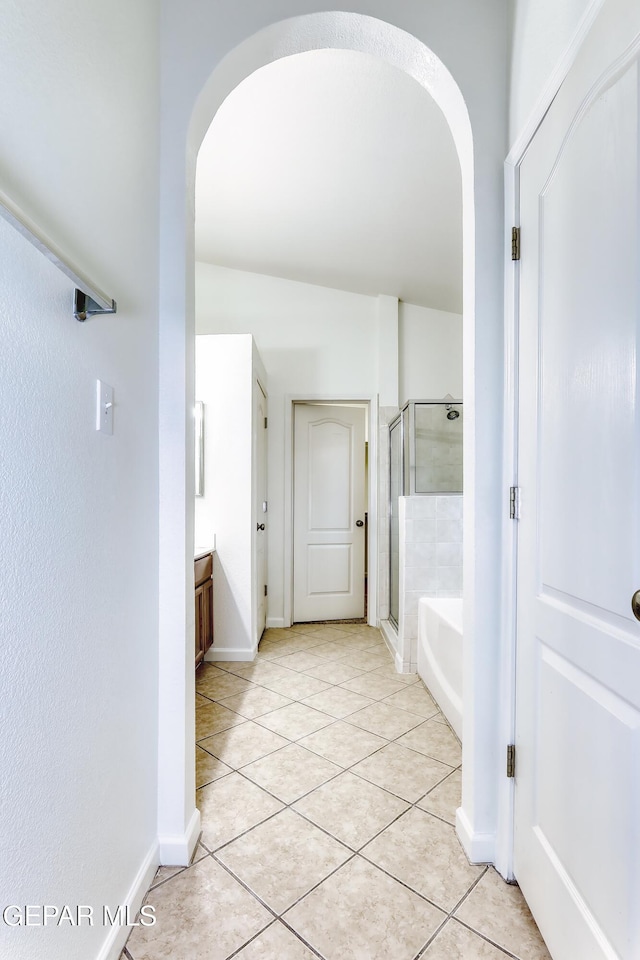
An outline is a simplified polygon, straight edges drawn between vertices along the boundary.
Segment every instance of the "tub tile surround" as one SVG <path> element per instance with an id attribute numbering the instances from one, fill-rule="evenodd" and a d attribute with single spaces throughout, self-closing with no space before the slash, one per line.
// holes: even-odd
<path id="1" fill-rule="evenodd" d="M 462 597 L 462 521 L 463 495 L 404 496 L 399 499 L 400 552 L 399 563 L 400 606 L 398 637 L 398 653 L 403 669 L 410 672 L 415 671 L 417 666 L 418 606 L 420 598 Z"/>
<path id="2" fill-rule="evenodd" d="M 145 901 L 156 907 L 156 926 L 133 928 L 121 960 L 364 960 L 549 960 L 548 953 L 518 888 L 505 884 L 492 869 L 468 864 L 453 828 L 461 787 L 460 746 L 419 677 L 399 684 L 393 681 L 392 662 L 377 630 L 359 625 L 313 625 L 266 632 L 253 667 L 246 664 L 202 665 L 195 676 L 202 721 L 198 743 L 197 803 L 202 815 L 202 834 L 191 867 L 160 867 Z M 316 670 L 312 661 L 299 658 L 282 667 L 291 637 L 297 637 L 298 650 L 338 665 L 357 649 L 381 660 L 383 665 L 362 659 L 358 693 L 348 688 L 354 680 L 323 683 L 323 690 L 307 694 L 305 669 Z M 240 667 L 247 686 L 220 683 L 221 669 L 232 679 Z M 277 678 L 256 668 L 266 664 L 278 666 Z M 276 682 L 287 692 L 276 695 L 264 684 Z M 225 728 L 209 734 L 209 722 Z M 281 657 L 273 656 L 272 646 L 281 648 Z M 379 681 L 390 681 L 393 687 L 382 689 Z"/>

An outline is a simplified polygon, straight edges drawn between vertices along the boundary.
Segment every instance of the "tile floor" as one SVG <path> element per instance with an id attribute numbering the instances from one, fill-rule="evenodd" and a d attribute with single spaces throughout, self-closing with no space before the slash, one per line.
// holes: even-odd
<path id="1" fill-rule="evenodd" d="M 543 960 L 550 957 L 517 887 L 505 884 L 492 869 L 468 864 L 453 829 L 456 807 L 460 804 L 460 745 L 422 683 L 415 675 L 398 676 L 379 631 L 360 624 L 306 625 L 265 632 L 255 663 L 202 664 L 196 675 L 197 802 L 202 815 L 202 835 L 191 867 L 160 867 L 145 901 L 156 907 L 156 926 L 134 928 L 122 957 L 128 960 L 376 960 Z"/>

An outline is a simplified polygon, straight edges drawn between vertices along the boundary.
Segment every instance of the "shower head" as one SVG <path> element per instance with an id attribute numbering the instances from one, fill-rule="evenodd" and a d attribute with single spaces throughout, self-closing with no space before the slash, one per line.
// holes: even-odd
<path id="1" fill-rule="evenodd" d="M 451 404 L 447 404 L 446 407 L 447 412 L 446 415 L 447 419 L 452 421 L 458 418 L 460 415 L 459 411 L 453 408 Z"/>

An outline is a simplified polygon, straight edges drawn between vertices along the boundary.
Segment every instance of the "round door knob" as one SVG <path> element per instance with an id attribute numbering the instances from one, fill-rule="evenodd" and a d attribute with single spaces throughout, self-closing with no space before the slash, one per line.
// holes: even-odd
<path id="1" fill-rule="evenodd" d="M 264 531 L 265 529 L 265 524 L 263 523 L 258 523 L 257 526 L 257 530 L 260 531 Z"/>
<path id="2" fill-rule="evenodd" d="M 364 526 L 364 522 L 362 520 L 359 520 L 355 522 L 357 527 L 362 527 Z"/>
<path id="3" fill-rule="evenodd" d="M 634 615 L 640 622 L 640 590 L 637 590 L 634 594 L 631 601 L 631 607 Z"/>

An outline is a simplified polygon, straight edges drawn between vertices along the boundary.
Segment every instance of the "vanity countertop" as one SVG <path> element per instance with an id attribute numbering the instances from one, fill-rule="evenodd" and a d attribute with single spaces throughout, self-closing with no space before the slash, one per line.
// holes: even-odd
<path id="1" fill-rule="evenodd" d="M 216 551 L 216 536 L 205 531 L 200 531 L 200 536 L 196 532 L 194 547 L 194 562 L 210 554 L 214 554 Z"/>
<path id="2" fill-rule="evenodd" d="M 210 547 L 203 549 L 196 549 L 194 552 L 194 561 L 199 560 L 211 554 L 215 553 L 215 548 Z"/>

